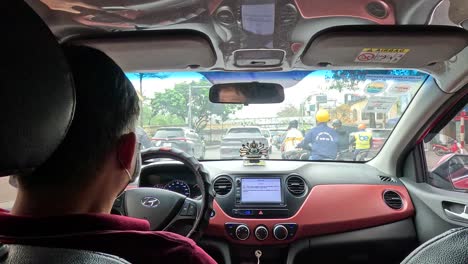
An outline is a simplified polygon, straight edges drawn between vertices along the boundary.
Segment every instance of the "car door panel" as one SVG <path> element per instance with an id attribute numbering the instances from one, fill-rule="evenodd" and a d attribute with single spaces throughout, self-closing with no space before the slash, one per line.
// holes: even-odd
<path id="1" fill-rule="evenodd" d="M 433 237 L 453 228 L 464 226 L 468 227 L 468 223 L 459 221 L 455 221 L 449 218 L 445 212 L 443 204 L 445 202 L 450 202 L 468 205 L 468 196 L 466 193 L 462 193 L 440 189 L 432 186 L 426 183 L 418 183 L 408 178 L 401 178 L 401 180 L 405 185 L 412 199 L 416 211 L 414 219 L 418 238 L 421 243 L 427 241 Z"/>

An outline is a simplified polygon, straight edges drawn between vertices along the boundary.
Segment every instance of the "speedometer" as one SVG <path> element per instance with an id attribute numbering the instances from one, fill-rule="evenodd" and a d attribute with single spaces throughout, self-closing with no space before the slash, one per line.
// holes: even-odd
<path id="1" fill-rule="evenodd" d="M 190 197 L 190 188 L 187 183 L 181 180 L 174 180 L 170 182 L 163 188 L 179 193 L 188 197 Z"/>

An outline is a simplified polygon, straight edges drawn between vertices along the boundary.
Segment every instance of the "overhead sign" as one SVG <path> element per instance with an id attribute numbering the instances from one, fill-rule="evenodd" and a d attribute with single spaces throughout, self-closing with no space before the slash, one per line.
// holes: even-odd
<path id="1" fill-rule="evenodd" d="M 365 76 L 365 80 L 371 81 L 371 83 L 382 82 L 386 83 L 388 87 L 386 91 L 389 94 L 397 96 L 403 95 L 408 93 L 412 90 L 418 89 L 422 84 L 426 76 L 414 75 L 399 75 L 373 74 L 369 74 Z M 366 93 L 371 94 L 370 92 L 366 91 Z"/>
<path id="2" fill-rule="evenodd" d="M 395 82 L 393 85 L 392 84 L 388 90 L 389 94 L 390 93 L 393 95 L 400 95 L 407 94 L 415 85 L 415 83 L 407 82 Z"/>
<path id="3" fill-rule="evenodd" d="M 389 112 L 392 107 L 396 102 L 398 98 L 397 97 L 385 96 L 376 96 L 372 97 L 369 97 L 368 101 L 366 106 L 364 107 L 363 112 L 372 113 L 385 113 Z"/>
<path id="4" fill-rule="evenodd" d="M 369 83 L 368 83 L 365 88 L 365 93 L 370 94 L 372 95 L 381 93 L 386 89 L 387 85 L 388 84 L 384 81 L 373 81 Z"/>
<path id="5" fill-rule="evenodd" d="M 355 59 L 355 62 L 366 63 L 391 63 L 393 64 L 398 62 L 411 50 L 404 48 L 364 48 L 357 56 Z"/>

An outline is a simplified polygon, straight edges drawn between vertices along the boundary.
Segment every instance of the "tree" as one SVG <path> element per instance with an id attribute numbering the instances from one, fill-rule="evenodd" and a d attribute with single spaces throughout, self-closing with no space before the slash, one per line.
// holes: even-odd
<path id="1" fill-rule="evenodd" d="M 281 109 L 277 114 L 278 117 L 294 117 L 301 116 L 301 113 L 299 109 L 293 105 L 289 104 Z"/>
<path id="2" fill-rule="evenodd" d="M 204 129 L 213 115 L 220 117 L 223 121 L 227 120 L 229 115 L 234 113 L 242 108 L 244 105 L 224 104 L 214 104 L 209 101 L 209 86 L 211 86 L 209 82 L 205 80 L 201 80 L 201 81 L 189 83 L 177 83 L 173 89 L 167 89 L 163 92 L 156 92 L 154 97 L 151 101 L 151 104 L 153 116 L 160 115 L 173 115 L 185 120 L 188 116 L 189 96 L 190 86 L 197 88 L 192 88 L 191 104 L 192 116 L 192 122 L 191 126 L 198 132 Z M 207 87 L 199 88 L 201 86 L 205 86 Z"/>
<path id="3" fill-rule="evenodd" d="M 139 103 L 141 113 L 140 118 L 140 126 L 143 126 L 145 122 L 144 121 L 141 115 L 145 112 L 144 105 L 145 98 L 143 92 L 143 79 L 146 78 L 156 78 L 163 79 L 167 78 L 170 74 L 166 73 L 132 73 L 132 75 L 136 76 L 139 80 L 139 93 L 141 97 L 141 99 Z"/>
<path id="4" fill-rule="evenodd" d="M 353 122 L 352 113 L 350 105 L 344 104 L 342 104 L 332 111 L 331 112 L 331 119 L 338 119 L 344 124 L 352 124 Z"/>

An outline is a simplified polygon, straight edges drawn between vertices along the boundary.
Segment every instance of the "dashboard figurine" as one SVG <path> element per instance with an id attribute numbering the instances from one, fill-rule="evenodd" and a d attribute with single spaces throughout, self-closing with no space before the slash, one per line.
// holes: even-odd
<path id="1" fill-rule="evenodd" d="M 268 147 L 267 147 L 262 143 L 258 143 L 254 141 L 250 143 L 242 144 L 242 148 L 240 150 L 240 155 L 244 160 L 244 165 L 247 166 L 260 166 L 265 165 L 265 163 L 264 159 L 268 159 Z"/>

